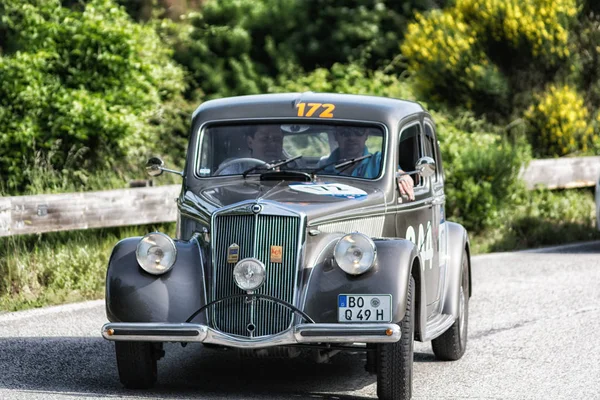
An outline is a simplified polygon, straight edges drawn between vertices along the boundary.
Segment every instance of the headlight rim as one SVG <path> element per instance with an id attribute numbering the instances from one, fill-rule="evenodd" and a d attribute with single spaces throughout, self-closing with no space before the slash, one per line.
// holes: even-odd
<path id="1" fill-rule="evenodd" d="M 247 257 L 237 262 L 234 267 L 232 273 L 234 282 L 237 287 L 242 290 L 248 292 L 253 292 L 261 288 L 265 283 L 267 278 L 266 274 L 267 274 L 266 266 L 263 262 L 258 259 L 254 257 Z M 235 273 L 235 269 L 244 262 L 248 262 L 249 261 L 256 262 L 262 268 L 263 272 L 263 278 L 261 283 L 257 286 L 251 289 L 246 289 L 241 287 L 238 282 Z"/>
<path id="2" fill-rule="evenodd" d="M 149 274 L 157 276 L 162 275 L 172 270 L 173 267 L 176 262 L 178 253 L 177 248 L 173 239 L 168 235 L 162 232 L 155 231 L 148 233 L 141 238 L 138 243 L 136 247 L 136 253 L 135 251 L 136 260 L 140 268 Z M 173 259 L 170 266 L 160 271 L 152 270 L 144 266 L 140 258 L 140 247 L 146 238 L 152 237 L 150 236 L 158 236 L 166 239 L 166 243 L 172 249 L 173 253 Z M 160 246 L 163 252 L 166 250 Z"/>
<path id="3" fill-rule="evenodd" d="M 371 270 L 375 266 L 377 262 L 377 249 L 375 244 L 373 240 L 368 236 L 360 232 L 353 232 L 346 234 L 339 238 L 336 243 L 333 250 L 333 258 L 338 267 L 343 271 L 348 274 L 352 276 L 359 276 L 364 274 Z M 365 239 L 373 253 L 373 259 L 370 265 L 363 270 L 355 272 L 348 268 L 342 267 L 343 263 L 340 262 L 336 256 L 339 244 L 346 238 L 353 236 L 359 236 Z M 366 249 L 361 249 L 364 253 Z"/>

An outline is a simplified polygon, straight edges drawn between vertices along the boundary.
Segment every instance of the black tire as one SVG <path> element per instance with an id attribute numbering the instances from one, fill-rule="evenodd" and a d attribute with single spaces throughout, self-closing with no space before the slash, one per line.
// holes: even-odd
<path id="1" fill-rule="evenodd" d="M 467 344 L 468 324 L 468 308 L 470 291 L 469 282 L 469 272 L 468 255 L 466 251 L 463 251 L 463 255 L 461 277 L 461 283 L 459 297 L 459 314 L 453 325 L 445 332 L 437 338 L 432 340 L 432 348 L 435 355 L 438 359 L 446 361 L 454 361 L 460 359 L 465 353 Z"/>
<path id="2" fill-rule="evenodd" d="M 130 342 L 116 341 L 115 346 L 118 370 L 120 380 L 124 387 L 130 389 L 147 389 L 152 387 L 157 379 L 157 359 L 154 344 L 146 342 Z"/>
<path id="3" fill-rule="evenodd" d="M 401 338 L 399 342 L 388 344 L 379 344 L 377 347 L 377 390 L 378 398 L 382 400 L 401 400 L 410 399 L 412 395 L 413 350 L 414 336 L 414 319 L 415 307 L 414 300 L 415 282 L 413 277 L 411 276 L 409 283 L 405 316 L 400 323 L 401 333 Z"/>

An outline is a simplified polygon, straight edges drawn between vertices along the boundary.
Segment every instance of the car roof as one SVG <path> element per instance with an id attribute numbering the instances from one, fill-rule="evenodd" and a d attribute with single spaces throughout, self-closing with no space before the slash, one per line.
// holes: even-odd
<path id="1" fill-rule="evenodd" d="M 306 92 L 302 93 L 286 93 L 253 95 L 223 98 L 204 102 L 197 108 L 193 114 L 194 125 L 208 121 L 250 119 L 265 119 L 269 118 L 284 119 L 296 118 L 304 120 L 321 121 L 341 120 L 356 121 L 371 121 L 394 125 L 405 117 L 425 111 L 419 103 L 404 100 L 377 96 L 346 94 Z M 298 117 L 298 103 L 306 103 L 306 113 L 311 106 L 307 103 L 330 104 L 335 107 L 332 112 L 333 117 L 327 118 L 318 117 L 325 108 L 320 108 L 310 117 Z"/>

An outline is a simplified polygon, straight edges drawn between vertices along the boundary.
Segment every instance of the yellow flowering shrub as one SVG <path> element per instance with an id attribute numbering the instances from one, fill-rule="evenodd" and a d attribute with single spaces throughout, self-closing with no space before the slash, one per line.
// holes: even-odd
<path id="1" fill-rule="evenodd" d="M 491 40 L 508 44 L 517 49 L 521 49 L 526 45 L 534 57 L 543 59 L 551 63 L 559 59 L 569 57 L 569 51 L 567 46 L 568 38 L 568 27 L 578 14 L 577 0 L 456 0 L 455 11 L 462 21 L 472 27 L 482 40 Z"/>
<path id="2" fill-rule="evenodd" d="M 502 76 L 496 67 L 491 63 L 472 33 L 472 29 L 451 12 L 447 11 L 434 10 L 425 16 L 417 13 L 416 22 L 408 26 L 404 41 L 401 46 L 401 52 L 407 60 L 409 72 L 415 77 L 415 83 L 418 89 L 434 100 L 444 100 L 456 104 L 461 103 L 471 109 L 474 98 L 473 92 L 503 97 L 505 87 Z"/>
<path id="3" fill-rule="evenodd" d="M 584 104 L 584 100 L 575 89 L 566 85 L 558 87 L 551 85 L 546 92 L 535 97 L 535 101 L 525 113 L 525 118 L 529 124 L 534 147 L 538 151 L 540 156 L 555 155 L 562 156 L 579 150 L 586 151 L 593 134 L 593 129 L 589 122 L 589 113 Z"/>
<path id="4" fill-rule="evenodd" d="M 401 51 L 407 62 L 408 70 L 414 77 L 422 96 L 436 102 L 441 100 L 451 105 L 461 105 L 482 113 L 499 115 L 505 117 L 509 115 L 516 92 L 526 90 L 536 85 L 543 76 L 544 71 L 554 68 L 569 57 L 569 27 L 578 15 L 577 0 L 455 0 L 454 5 L 443 10 L 434 10 L 424 15 L 417 15 L 416 21 L 408 26 Z M 519 76 L 532 77 L 532 82 L 518 78 Z M 527 74 L 517 74 L 528 69 Z"/>

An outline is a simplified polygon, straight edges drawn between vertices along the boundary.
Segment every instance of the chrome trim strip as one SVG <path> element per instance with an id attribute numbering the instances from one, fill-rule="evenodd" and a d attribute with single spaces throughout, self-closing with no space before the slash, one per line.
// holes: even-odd
<path id="1" fill-rule="evenodd" d="M 359 323 L 347 324 L 324 323 L 310 324 L 300 324 L 277 335 L 252 339 L 241 338 L 222 333 L 204 325 L 189 323 L 107 323 L 102 328 L 101 332 L 104 339 L 112 341 L 139 341 L 162 342 L 195 342 L 208 343 L 238 348 L 260 348 L 292 344 L 311 343 L 393 343 L 399 341 L 401 337 L 400 325 L 383 323 L 375 324 L 363 324 Z M 168 335 L 164 333 L 176 331 L 182 333 L 177 335 Z M 129 334 L 119 334 L 119 331 L 125 331 Z M 195 331 L 193 335 L 186 335 L 190 331 Z M 386 334 L 386 330 L 391 330 L 391 335 Z"/>
<path id="2" fill-rule="evenodd" d="M 316 226 L 321 232 L 334 233 L 338 232 L 345 233 L 358 232 L 366 235 L 370 237 L 381 237 L 383 234 L 383 229 L 385 220 L 385 216 L 378 216 L 374 217 L 357 219 L 350 219 L 342 221 L 323 224 Z"/>

